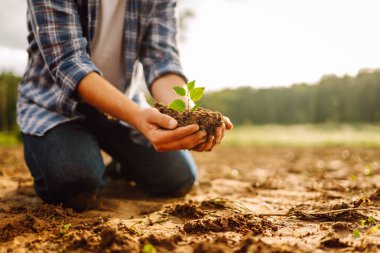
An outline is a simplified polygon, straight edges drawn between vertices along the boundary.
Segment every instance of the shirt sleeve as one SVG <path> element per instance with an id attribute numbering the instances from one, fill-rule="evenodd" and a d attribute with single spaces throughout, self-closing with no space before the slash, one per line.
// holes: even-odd
<path id="1" fill-rule="evenodd" d="M 74 95 L 76 87 L 83 78 L 90 72 L 97 72 L 101 74 L 100 70 L 91 62 L 87 49 L 88 43 L 87 39 L 83 36 L 81 20 L 78 10 L 78 6 L 74 0 L 59 1 L 53 0 L 28 0 L 28 14 L 30 17 L 33 34 L 37 44 L 51 75 L 64 94 L 75 99 Z"/>
<path id="2" fill-rule="evenodd" d="M 177 34 L 178 28 L 178 20 L 176 10 L 176 0 L 156 0 L 154 3 L 154 8 L 149 25 L 145 34 L 141 47 L 140 60 L 143 65 L 145 79 L 149 89 L 150 90 L 152 83 L 158 78 L 166 74 L 173 73 L 183 77 L 185 81 L 187 79 L 183 72 L 179 59 L 178 44 L 178 38 Z"/>

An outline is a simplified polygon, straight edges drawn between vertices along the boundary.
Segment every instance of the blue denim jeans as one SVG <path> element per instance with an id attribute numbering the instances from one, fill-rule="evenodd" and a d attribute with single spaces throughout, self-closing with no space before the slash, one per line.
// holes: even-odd
<path id="1" fill-rule="evenodd" d="M 189 151 L 156 152 L 153 147 L 135 143 L 130 137 L 130 129 L 115 122 L 108 121 L 105 116 L 93 108 L 87 105 L 81 105 L 80 110 L 85 116 L 85 120 L 78 120 L 62 124 L 54 128 L 41 137 L 24 134 L 24 150 L 25 160 L 34 180 L 34 187 L 37 194 L 44 201 L 50 203 L 62 203 L 67 206 L 73 206 L 77 209 L 86 209 L 86 199 L 95 195 L 105 185 L 104 174 L 106 169 L 100 153 L 101 149 L 108 153 L 112 158 L 120 163 L 126 170 L 123 174 L 134 181 L 149 193 L 156 196 L 164 196 L 183 195 L 192 188 L 197 176 L 197 169 Z"/>

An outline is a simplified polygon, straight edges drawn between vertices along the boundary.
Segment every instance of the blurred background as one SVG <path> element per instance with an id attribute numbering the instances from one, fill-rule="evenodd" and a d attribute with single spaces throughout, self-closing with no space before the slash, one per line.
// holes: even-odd
<path id="1" fill-rule="evenodd" d="M 181 58 L 184 69 L 189 78 L 206 87 L 207 94 L 204 100 L 204 107 L 219 111 L 230 117 L 237 127 L 227 137 L 225 143 L 229 145 L 314 146 L 380 146 L 380 32 L 379 0 L 265 0 L 179 0 L 179 11 L 181 31 L 180 40 Z M 0 1 L 0 145 L 11 145 L 19 143 L 17 125 L 15 119 L 15 106 L 17 95 L 17 85 L 25 69 L 27 59 L 26 46 L 26 1 Z"/>

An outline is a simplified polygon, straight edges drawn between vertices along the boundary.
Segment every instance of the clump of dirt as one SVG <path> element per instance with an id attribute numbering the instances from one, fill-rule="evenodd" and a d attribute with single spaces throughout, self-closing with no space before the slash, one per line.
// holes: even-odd
<path id="1" fill-rule="evenodd" d="M 11 240 L 20 235 L 26 233 L 39 233 L 54 226 L 56 221 L 47 222 L 41 219 L 39 219 L 34 216 L 29 212 L 24 214 L 19 214 L 14 217 L 7 217 L 2 219 L 2 223 L 0 225 L 0 242 L 5 242 Z"/>
<path id="2" fill-rule="evenodd" d="M 118 233 L 116 230 L 110 227 L 106 226 L 107 227 L 104 227 L 100 233 L 101 240 L 99 246 L 99 250 L 100 252 L 104 252 L 108 249 L 112 252 L 116 252 L 132 250 L 138 250 L 138 247 L 136 243 L 130 238 L 127 235 Z"/>
<path id="3" fill-rule="evenodd" d="M 323 246 L 329 248 L 345 248 L 350 246 L 348 244 L 343 242 L 338 238 L 329 238 L 322 241 L 321 242 L 321 246 Z"/>
<path id="4" fill-rule="evenodd" d="M 25 215 L 21 221 L 20 219 L 20 224 L 26 228 L 27 228 L 37 233 L 42 231 L 46 226 L 45 222 L 36 218 L 33 216 L 29 214 L 25 214 Z"/>
<path id="5" fill-rule="evenodd" d="M 229 248 L 225 245 L 221 243 L 209 242 L 200 242 L 202 243 L 198 243 L 194 248 L 194 253 L 226 253 L 231 252 L 231 249 Z"/>
<path id="6" fill-rule="evenodd" d="M 113 228 L 109 226 L 103 226 L 102 230 L 97 234 L 91 233 L 87 231 L 78 231 L 67 239 L 69 245 L 68 249 L 72 250 L 77 249 L 87 250 L 93 252 L 139 252 L 139 246 L 137 242 L 132 238 L 124 233 L 120 233 L 118 230 Z"/>
<path id="7" fill-rule="evenodd" d="M 375 201 L 380 201 L 380 189 L 377 190 L 377 191 L 372 194 L 369 198 L 370 200 Z"/>
<path id="8" fill-rule="evenodd" d="M 5 242 L 11 240 L 17 236 L 19 235 L 19 231 L 16 229 L 15 228 L 12 224 L 9 223 L 4 226 L 0 228 L 0 242 Z"/>
<path id="9" fill-rule="evenodd" d="M 170 237 L 167 237 L 163 235 L 156 234 L 152 234 L 148 236 L 140 239 L 139 241 L 142 247 L 147 244 L 150 244 L 157 248 L 158 252 L 162 252 L 165 250 L 169 251 L 169 252 L 173 251 L 176 247 L 177 243 L 183 241 L 183 238 L 179 235 L 174 235 Z"/>
<path id="10" fill-rule="evenodd" d="M 64 218 L 77 216 L 77 212 L 76 214 L 73 209 L 69 208 L 64 208 L 61 206 L 57 206 L 45 204 L 44 204 L 39 207 L 33 210 L 32 209 L 32 213 L 35 217 L 43 219 L 60 218 Z"/>
<path id="11" fill-rule="evenodd" d="M 187 218 L 196 219 L 201 218 L 205 216 L 205 212 L 200 209 L 199 210 L 199 206 L 196 202 L 190 201 L 187 203 L 181 204 L 177 204 L 174 208 L 170 209 L 169 209 L 168 213 L 174 216 L 182 218 Z"/>
<path id="12" fill-rule="evenodd" d="M 240 247 L 233 252 L 238 253 L 255 252 L 268 253 L 303 253 L 306 252 L 302 250 L 298 247 L 285 244 L 277 245 L 279 246 L 267 244 L 260 240 L 252 238 L 247 238 L 241 242 L 239 246 Z"/>
<path id="13" fill-rule="evenodd" d="M 207 136 L 215 135 L 215 132 L 218 127 L 222 126 L 223 122 L 223 116 L 221 113 L 212 111 L 204 108 L 198 108 L 194 111 L 186 109 L 181 112 L 176 111 L 166 106 L 156 102 L 155 106 L 160 112 L 168 115 L 172 117 L 178 121 L 178 125 L 176 126 L 181 127 L 193 124 L 198 124 L 201 130 L 205 130 L 207 132 Z"/>
<path id="14" fill-rule="evenodd" d="M 345 222 L 337 222 L 332 225 L 332 229 L 337 232 L 342 231 L 347 231 L 351 230 L 351 228 L 350 224 L 349 224 Z"/>
<path id="15" fill-rule="evenodd" d="M 253 216 L 249 215 L 234 214 L 234 215 L 222 217 L 214 218 L 207 218 L 199 220 L 194 221 L 190 221 L 184 224 L 183 228 L 185 232 L 190 233 L 197 233 L 220 232 L 225 232 L 230 231 L 239 233 L 244 234 L 249 234 L 258 235 L 263 233 L 267 229 L 273 227 L 272 223 L 268 221 L 264 220 L 257 220 L 253 219 Z"/>

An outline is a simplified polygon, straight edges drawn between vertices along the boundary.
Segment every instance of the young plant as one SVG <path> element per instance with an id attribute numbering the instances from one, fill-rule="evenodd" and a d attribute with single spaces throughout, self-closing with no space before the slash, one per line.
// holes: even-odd
<path id="1" fill-rule="evenodd" d="M 173 88 L 177 95 L 181 96 L 182 97 L 186 97 L 188 103 L 186 104 L 183 100 L 179 99 L 177 99 L 170 103 L 169 108 L 176 110 L 176 111 L 181 112 L 186 109 L 190 110 L 190 101 L 194 102 L 195 106 L 191 109 L 191 111 L 195 111 L 201 104 L 203 102 L 199 101 L 202 97 L 205 89 L 204 87 L 195 87 L 195 81 L 191 81 L 186 85 L 186 89 L 185 87 L 177 86 L 173 87 Z"/>
<path id="2" fill-rule="evenodd" d="M 151 244 L 145 244 L 142 251 L 145 253 L 156 253 L 157 251 L 155 247 Z"/>
<path id="3" fill-rule="evenodd" d="M 61 236 L 62 236 L 66 237 L 70 234 L 68 233 L 71 226 L 71 224 L 65 224 L 65 226 L 64 224 L 60 230 L 60 232 Z"/>
<path id="4" fill-rule="evenodd" d="M 353 235 L 354 239 L 356 239 L 360 238 L 360 234 L 361 235 L 359 230 L 358 229 L 354 229 L 353 231 Z"/>

